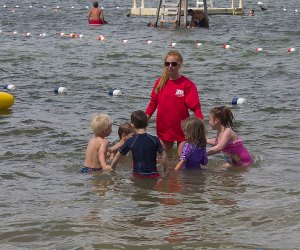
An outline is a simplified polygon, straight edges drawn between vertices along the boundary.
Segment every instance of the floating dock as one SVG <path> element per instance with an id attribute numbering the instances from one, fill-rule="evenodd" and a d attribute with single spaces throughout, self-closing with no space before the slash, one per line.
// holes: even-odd
<path id="1" fill-rule="evenodd" d="M 228 8 L 208 7 L 207 10 L 207 14 L 210 15 L 218 15 L 222 14 L 227 15 L 244 15 L 243 0 L 232 0 L 228 2 Z M 132 2 L 131 15 L 140 16 L 155 16 L 157 12 L 157 7 L 145 7 L 145 0 L 141 0 L 141 4 L 139 8 L 136 1 L 138 0 L 132 0 Z M 204 9 L 202 6 L 201 8 L 188 5 L 188 9 L 190 8 L 196 10 L 200 10 L 204 11 Z M 214 2 L 216 5 L 219 1 L 215 0 Z M 231 6 L 230 7 L 230 2 L 231 2 Z"/>

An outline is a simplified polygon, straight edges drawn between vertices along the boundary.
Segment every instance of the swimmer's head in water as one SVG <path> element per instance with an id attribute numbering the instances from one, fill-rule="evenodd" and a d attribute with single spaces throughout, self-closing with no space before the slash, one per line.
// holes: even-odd
<path id="1" fill-rule="evenodd" d="M 94 7 L 97 8 L 98 8 L 98 2 L 96 0 L 93 4 Z"/>

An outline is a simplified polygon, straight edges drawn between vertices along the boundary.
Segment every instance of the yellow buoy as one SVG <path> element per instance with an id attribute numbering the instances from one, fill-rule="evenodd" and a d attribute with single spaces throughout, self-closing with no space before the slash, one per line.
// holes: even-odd
<path id="1" fill-rule="evenodd" d="M 14 103 L 14 96 L 8 93 L 4 92 L 0 92 L 0 110 L 7 109 L 11 107 Z"/>

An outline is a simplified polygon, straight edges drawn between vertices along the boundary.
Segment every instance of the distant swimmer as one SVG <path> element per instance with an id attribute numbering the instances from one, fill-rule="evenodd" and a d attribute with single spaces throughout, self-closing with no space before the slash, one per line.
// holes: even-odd
<path id="1" fill-rule="evenodd" d="M 195 10 L 189 9 L 187 14 L 191 16 L 191 20 L 189 24 L 190 27 L 208 27 L 209 25 L 209 21 L 207 17 L 205 15 L 203 11 L 199 10 Z"/>
<path id="2" fill-rule="evenodd" d="M 249 16 L 254 16 L 254 10 L 252 8 L 249 12 Z"/>
<path id="3" fill-rule="evenodd" d="M 94 25 L 99 25 L 107 23 L 104 19 L 104 14 L 102 9 L 100 8 L 98 8 L 98 3 L 96 0 L 93 4 L 93 8 L 90 9 L 87 17 L 88 17 L 89 24 Z"/>

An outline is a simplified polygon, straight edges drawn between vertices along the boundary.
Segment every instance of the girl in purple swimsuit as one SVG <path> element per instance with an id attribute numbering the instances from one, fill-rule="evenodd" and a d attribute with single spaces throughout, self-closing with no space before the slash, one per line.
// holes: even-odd
<path id="1" fill-rule="evenodd" d="M 205 165 L 209 162 L 206 153 L 206 145 L 207 143 L 205 129 L 203 122 L 198 118 L 194 116 L 190 116 L 182 122 L 182 129 L 184 133 L 185 137 L 187 141 L 184 145 L 183 148 L 179 163 L 176 165 L 175 170 L 179 170 L 183 167 L 186 169 L 201 169 L 201 165 Z"/>
<path id="2" fill-rule="evenodd" d="M 234 125 L 235 120 L 232 112 L 229 107 L 223 106 L 213 108 L 210 112 L 209 123 L 213 130 L 217 130 L 216 138 L 206 140 L 209 144 L 213 146 L 207 151 L 207 156 L 212 155 L 217 153 L 221 151 L 224 153 L 226 162 L 228 163 L 227 166 L 246 166 L 250 165 L 253 161 L 251 155 L 244 146 L 242 141 L 237 134 L 237 130 Z"/>

